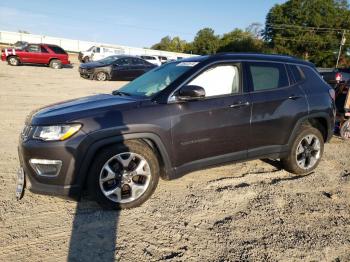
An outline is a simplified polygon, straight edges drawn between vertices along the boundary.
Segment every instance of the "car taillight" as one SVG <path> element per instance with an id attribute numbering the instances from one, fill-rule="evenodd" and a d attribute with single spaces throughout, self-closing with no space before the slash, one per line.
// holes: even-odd
<path id="1" fill-rule="evenodd" d="M 332 88 L 329 89 L 329 93 L 330 97 L 334 100 L 332 101 L 335 101 L 335 90 Z"/>
<path id="2" fill-rule="evenodd" d="M 342 74 L 340 73 L 336 73 L 335 78 L 336 81 L 338 82 L 342 81 Z"/>

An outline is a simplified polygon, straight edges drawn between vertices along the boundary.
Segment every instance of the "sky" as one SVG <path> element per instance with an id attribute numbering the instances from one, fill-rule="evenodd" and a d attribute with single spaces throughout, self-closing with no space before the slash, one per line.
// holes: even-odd
<path id="1" fill-rule="evenodd" d="M 66 38 L 140 47 L 148 47 L 160 41 L 161 38 L 168 35 L 172 37 L 177 36 L 188 41 L 192 41 L 197 32 L 204 27 L 210 27 L 214 29 L 216 34 L 222 34 L 237 28 L 244 29 L 252 23 L 257 22 L 264 24 L 267 12 L 276 4 L 284 3 L 286 0 L 249 0 L 245 1 L 237 0 L 175 0 L 171 1 L 165 0 L 126 0 L 122 1 L 114 0 L 88 1 L 62 0 L 58 1 L 24 0 L 4 1 L 0 4 L 0 30 L 11 31 L 25 30 L 31 33 Z"/>

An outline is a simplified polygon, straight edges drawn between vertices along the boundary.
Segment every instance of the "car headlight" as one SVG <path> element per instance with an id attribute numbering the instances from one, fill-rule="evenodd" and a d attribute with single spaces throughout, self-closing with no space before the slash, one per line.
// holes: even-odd
<path id="1" fill-rule="evenodd" d="M 65 125 L 45 126 L 37 126 L 34 132 L 33 137 L 34 139 L 38 139 L 46 141 L 62 141 L 68 139 L 80 130 L 81 126 L 80 124 L 75 124 L 71 125 Z"/>

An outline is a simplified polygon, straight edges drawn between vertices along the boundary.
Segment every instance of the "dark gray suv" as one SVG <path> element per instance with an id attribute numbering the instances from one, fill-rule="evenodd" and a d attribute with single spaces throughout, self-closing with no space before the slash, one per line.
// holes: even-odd
<path id="1" fill-rule="evenodd" d="M 136 207 L 148 199 L 155 190 L 159 179 L 174 179 L 194 170 L 230 162 L 266 158 L 280 159 L 287 171 L 297 174 L 309 172 L 317 167 L 322 156 L 325 142 L 330 141 L 334 126 L 334 91 L 318 74 L 313 64 L 286 56 L 252 54 L 219 54 L 212 56 L 196 57 L 168 63 L 145 74 L 110 94 L 97 95 L 52 105 L 33 112 L 26 121 L 19 145 L 20 168 L 18 174 L 17 198 L 23 197 L 24 186 L 37 193 L 64 196 L 78 200 L 85 190 L 104 207 L 116 209 Z"/>

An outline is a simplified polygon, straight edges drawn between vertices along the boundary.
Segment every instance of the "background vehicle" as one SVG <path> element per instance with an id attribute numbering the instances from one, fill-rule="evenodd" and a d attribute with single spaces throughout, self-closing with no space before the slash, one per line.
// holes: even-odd
<path id="1" fill-rule="evenodd" d="M 163 64 L 167 62 L 168 62 L 168 58 L 165 56 L 158 56 L 159 60 L 160 60 L 161 64 Z"/>
<path id="2" fill-rule="evenodd" d="M 322 75 L 323 79 L 334 88 L 336 88 L 336 85 L 340 83 L 344 83 L 350 80 L 350 68 L 317 68 L 318 72 Z"/>
<path id="3" fill-rule="evenodd" d="M 70 64 L 69 58 L 67 53 L 60 47 L 56 45 L 46 44 L 28 44 L 22 49 L 17 49 L 11 48 L 2 50 L 1 55 L 1 61 L 7 61 L 9 65 L 15 66 L 21 64 L 25 64 L 29 63 L 36 64 L 45 64 L 50 66 L 51 68 L 58 69 L 62 68 L 62 65 Z"/>
<path id="4" fill-rule="evenodd" d="M 347 83 L 341 83 L 336 86 L 335 93 L 335 102 L 337 111 L 336 126 L 336 130 L 343 139 L 350 139 L 350 90 L 349 92 L 350 85 L 350 81 L 345 82 Z"/>
<path id="5" fill-rule="evenodd" d="M 117 56 L 110 56 L 104 59 L 94 62 L 85 63 L 80 65 L 79 70 L 80 76 L 84 78 L 94 79 L 99 81 L 114 80 L 132 80 L 138 77 L 148 71 L 152 69 L 156 66 L 142 59 L 132 56 L 128 56 L 121 55 Z"/>
<path id="6" fill-rule="evenodd" d="M 158 66 L 162 65 L 161 64 L 161 62 L 157 56 L 141 55 L 140 57 L 148 62 Z"/>
<path id="7" fill-rule="evenodd" d="M 21 49 L 21 50 L 25 48 L 28 44 L 28 42 L 24 41 L 18 41 L 11 46 L 16 49 Z"/>
<path id="8" fill-rule="evenodd" d="M 85 63 L 92 61 L 97 61 L 104 58 L 114 55 L 119 55 L 124 54 L 124 50 L 120 48 L 111 47 L 102 45 L 100 46 L 94 46 L 90 47 L 87 51 L 81 52 L 79 52 L 78 58 L 80 62 Z"/>
<path id="9" fill-rule="evenodd" d="M 279 159 L 287 171 L 297 174 L 309 173 L 316 168 L 322 157 L 324 145 L 332 137 L 334 126 L 334 91 L 319 75 L 311 63 L 284 56 L 244 54 L 220 54 L 212 56 L 204 56 L 168 63 L 147 73 L 110 94 L 104 94 L 72 100 L 44 108 L 28 117 L 19 146 L 20 171 L 19 182 L 26 176 L 31 189 L 35 192 L 79 198 L 84 187 L 105 208 L 130 208 L 140 205 L 152 195 L 158 183 L 159 178 L 174 179 L 194 170 L 235 161 L 266 158 Z"/>

